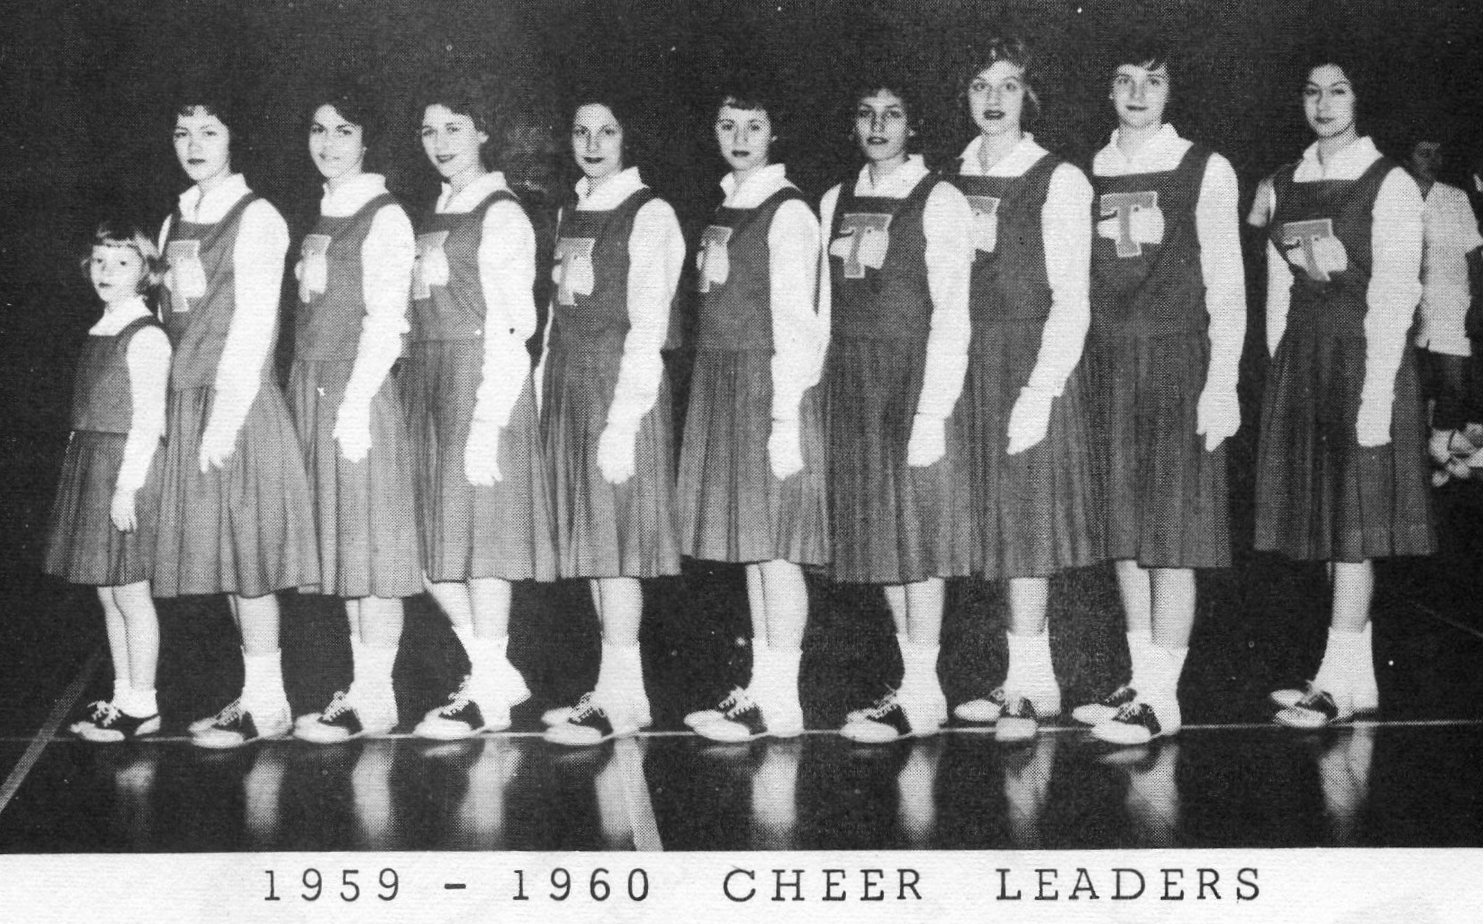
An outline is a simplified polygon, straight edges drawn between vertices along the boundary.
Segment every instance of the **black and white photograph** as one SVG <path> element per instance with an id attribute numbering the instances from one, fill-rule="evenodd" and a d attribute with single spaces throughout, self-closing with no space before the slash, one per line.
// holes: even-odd
<path id="1" fill-rule="evenodd" d="M 1467 0 L 267 0 L 35 0 L 6 6 L 0 54 L 0 903 L 15 920 L 887 920 L 1440 922 L 1466 920 L 1483 900 L 1483 11 Z"/>

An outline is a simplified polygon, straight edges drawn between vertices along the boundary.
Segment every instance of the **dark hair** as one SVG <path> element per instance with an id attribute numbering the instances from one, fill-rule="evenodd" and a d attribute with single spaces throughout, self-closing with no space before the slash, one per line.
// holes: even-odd
<path id="1" fill-rule="evenodd" d="M 650 141 L 650 127 L 647 113 L 637 99 L 622 93 L 606 90 L 586 88 L 571 96 L 565 127 L 569 133 L 578 110 L 588 105 L 602 105 L 610 111 L 622 130 L 622 167 L 644 166 L 648 161 L 648 145 Z M 571 151 L 569 137 L 565 147 Z"/>
<path id="2" fill-rule="evenodd" d="M 435 105 L 440 105 L 457 115 L 466 115 L 471 119 L 476 130 L 486 134 L 488 140 L 480 145 L 480 159 L 486 169 L 495 169 L 500 162 L 501 140 L 495 101 L 495 94 L 482 78 L 463 75 L 454 75 L 437 80 L 423 91 L 418 106 L 419 127 L 427 109 Z"/>
<path id="3" fill-rule="evenodd" d="M 238 157 L 247 149 L 248 132 L 233 100 L 218 91 L 179 92 L 171 112 L 171 125 L 172 131 L 179 118 L 202 114 L 216 117 L 228 130 L 228 151 L 232 166 L 236 170 Z"/>
<path id="4" fill-rule="evenodd" d="M 728 107 L 743 111 L 760 111 L 765 113 L 771 125 L 774 138 L 769 145 L 769 161 L 775 163 L 783 161 L 781 154 L 791 134 L 785 130 L 784 123 L 788 116 L 788 110 L 770 90 L 753 85 L 739 85 L 725 90 L 716 96 L 712 111 L 713 117 L 718 117 L 721 109 Z"/>
<path id="5" fill-rule="evenodd" d="M 860 102 L 883 91 L 891 93 L 901 99 L 906 111 L 909 134 L 906 145 L 907 153 L 920 153 L 923 140 L 923 118 L 925 110 L 922 97 L 911 80 L 898 73 L 886 73 L 876 77 L 857 81 L 851 89 L 849 122 L 854 122 L 854 114 Z"/>
<path id="6" fill-rule="evenodd" d="M 362 132 L 362 141 L 367 150 L 366 162 L 371 163 L 383 138 L 384 124 L 373 93 L 358 82 L 337 85 L 327 88 L 315 96 L 307 114 L 307 123 L 312 126 L 315 114 L 323 106 L 329 105 L 347 122 L 359 127 Z"/>
<path id="7" fill-rule="evenodd" d="M 89 247 L 89 253 L 79 261 L 86 277 L 90 275 L 91 249 L 95 247 L 121 247 L 134 250 L 140 257 L 144 271 L 139 280 L 137 294 L 146 295 L 161 283 L 165 269 L 165 263 L 154 241 L 135 224 L 114 220 L 106 220 L 98 224 Z"/>
<path id="8" fill-rule="evenodd" d="M 1027 43 L 1018 36 L 992 37 L 973 58 L 974 64 L 964 76 L 960 93 L 960 99 L 966 109 L 968 89 L 975 79 L 994 64 L 1003 61 L 1019 69 L 1028 104 L 1023 120 L 1027 125 L 1041 114 L 1041 104 L 1036 88 L 1039 76 L 1038 59 Z"/>
<path id="9" fill-rule="evenodd" d="M 1168 45 L 1162 38 L 1154 38 L 1145 36 L 1127 42 L 1118 46 L 1115 53 L 1111 58 L 1111 71 L 1115 74 L 1118 67 L 1125 65 L 1133 65 L 1151 71 L 1163 66 L 1173 78 L 1175 62 Z"/>

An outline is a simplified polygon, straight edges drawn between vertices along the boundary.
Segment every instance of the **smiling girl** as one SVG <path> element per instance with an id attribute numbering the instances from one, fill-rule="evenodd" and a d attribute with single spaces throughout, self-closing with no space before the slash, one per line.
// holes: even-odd
<path id="1" fill-rule="evenodd" d="M 704 737 L 729 741 L 801 734 L 804 725 L 797 684 L 808 605 L 802 565 L 821 565 L 828 561 L 821 398 L 816 388 L 829 332 L 815 305 L 820 225 L 780 163 L 772 163 L 777 103 L 744 91 L 721 96 L 712 128 L 721 154 L 732 171 L 720 182 L 726 196 L 704 234 L 697 260 L 700 292 L 699 340 L 679 470 L 680 519 L 683 551 L 694 558 L 745 563 L 752 622 L 752 675 L 749 683 L 731 692 L 720 708 L 693 714 L 686 719 Z"/>
<path id="2" fill-rule="evenodd" d="M 295 356 L 288 389 L 313 493 L 323 592 L 344 598 L 354 674 L 349 690 L 337 694 L 327 708 L 298 721 L 295 736 L 318 743 L 333 743 L 366 734 L 385 734 L 398 724 L 392 674 L 403 623 L 403 598 L 422 591 L 413 488 L 413 463 L 402 408 L 389 372 L 401 352 L 414 252 L 412 225 L 404 210 L 387 191 L 382 175 L 363 172 L 368 150 L 379 128 L 371 104 L 354 90 L 328 95 L 312 112 L 308 133 L 309 154 L 325 180 L 317 224 L 304 241 L 296 271 L 300 303 L 296 316 Z"/>
<path id="3" fill-rule="evenodd" d="M 575 199 L 561 212 L 553 273 L 556 290 L 542 363 L 542 426 L 555 497 L 559 571 L 563 577 L 587 578 L 602 630 L 601 661 L 596 685 L 574 707 L 552 709 L 544 717 L 550 742 L 582 746 L 634 732 L 652 722 L 638 643 L 643 604 L 640 578 L 679 573 L 679 549 L 675 515 L 670 389 L 660 352 L 666 338 L 671 307 L 685 256 L 685 246 L 673 209 L 646 186 L 631 158 L 638 129 L 628 109 L 613 97 L 589 96 L 578 101 L 569 124 L 571 152 L 583 176 L 576 182 Z"/>
<path id="4" fill-rule="evenodd" d="M 856 177 L 829 190 L 820 206 L 827 259 L 820 272 L 820 315 L 830 319 L 831 337 L 825 366 L 833 575 L 840 581 L 884 584 L 904 665 L 903 680 L 871 707 L 850 714 L 841 733 L 860 742 L 879 742 L 935 732 L 948 718 L 937 669 L 946 576 L 959 572 L 958 557 L 964 556 L 954 518 L 969 513 L 957 510 L 963 451 L 948 424 L 962 389 L 969 341 L 969 280 L 974 248 L 972 213 L 961 192 L 930 174 L 920 155 L 910 153 L 920 113 L 903 81 L 869 80 L 853 95 L 853 134 L 866 162 Z"/>
<path id="5" fill-rule="evenodd" d="M 1315 139 L 1300 161 L 1277 172 L 1272 186 L 1268 252 L 1267 346 L 1273 358 L 1263 399 L 1257 466 L 1256 549 L 1279 551 L 1293 559 L 1329 562 L 1333 601 L 1326 649 L 1318 671 L 1305 690 L 1281 690 L 1272 694 L 1280 724 L 1311 729 L 1378 708 L 1370 619 L 1375 557 L 1427 554 L 1434 549 L 1424 458 L 1424 425 L 1414 361 L 1405 339 L 1421 294 L 1422 196 L 1414 179 L 1357 131 L 1359 95 L 1352 65 L 1325 56 L 1306 69 L 1301 104 Z"/>
<path id="6" fill-rule="evenodd" d="M 1023 127 L 1041 108 L 1032 80 L 1033 54 L 1020 39 L 994 39 L 966 87 L 967 112 L 980 133 L 962 153 L 960 171 L 952 180 L 973 207 L 975 254 L 970 305 L 973 332 L 961 412 L 955 416 L 968 455 L 974 528 L 972 571 L 991 580 L 1007 580 L 1010 617 L 1008 670 L 1002 685 L 987 696 L 959 704 L 954 713 L 967 722 L 995 722 L 999 740 L 1020 740 L 1034 734 L 1038 719 L 1061 713 L 1061 695 L 1052 666 L 1047 623 L 1048 576 L 1057 571 L 1097 561 L 1083 389 L 1077 369 L 1089 321 L 1088 282 L 1091 240 L 1091 186 L 1079 170 L 1045 151 Z"/>
<path id="7" fill-rule="evenodd" d="M 510 726 L 510 709 L 530 697 L 528 686 L 508 657 L 512 581 L 555 577 L 547 476 L 540 450 L 530 358 L 524 343 L 535 332 L 534 284 L 536 243 L 531 223 L 500 171 L 490 169 L 500 128 L 486 91 L 475 81 L 455 81 L 433 92 L 423 106 L 419 133 L 426 158 L 444 181 L 434 209 L 418 227 L 408 379 L 408 413 L 414 445 L 425 586 L 448 617 L 469 658 L 471 672 L 446 705 L 429 713 L 414 731 L 418 736 L 453 740 Z"/>
<path id="8" fill-rule="evenodd" d="M 44 571 L 74 583 L 94 585 L 103 610 L 115 679 L 112 699 L 92 703 L 70 730 L 90 742 L 117 742 L 160 731 L 155 682 L 159 651 L 159 626 L 150 588 L 150 567 L 154 554 L 162 453 L 157 451 L 165 430 L 166 389 L 171 352 L 167 337 L 144 300 L 161 278 L 163 266 L 156 246 L 136 228 L 105 222 L 96 230 L 90 256 L 81 262 L 103 306 L 103 316 L 93 325 L 76 372 L 69 439 L 49 526 Z"/>
<path id="9" fill-rule="evenodd" d="M 1088 345 L 1095 441 L 1106 511 L 1106 554 L 1113 559 L 1126 617 L 1132 677 L 1100 701 L 1077 708 L 1072 716 L 1094 726 L 1094 735 L 1114 743 L 1135 744 L 1179 731 L 1182 722 L 1177 693 L 1195 616 L 1196 569 L 1230 565 L 1225 443 L 1241 425 L 1235 385 L 1245 327 L 1245 299 L 1235 173 L 1225 158 L 1185 139 L 1163 120 L 1173 86 L 1169 57 L 1162 49 L 1133 47 L 1121 54 L 1111 77 L 1109 94 L 1119 125 L 1093 162 L 1096 231 L 1092 249 L 1092 323 Z"/>
<path id="10" fill-rule="evenodd" d="M 289 708 L 282 681 L 277 590 L 318 585 L 319 569 L 312 508 L 301 452 L 285 401 L 274 377 L 272 360 L 289 230 L 274 206 L 254 194 L 232 167 L 232 144 L 241 144 L 240 126 L 224 102 L 197 97 L 184 100 L 175 110 L 174 149 L 183 170 L 193 182 L 160 233 L 168 265 L 164 319 L 175 350 L 167 408 L 167 441 L 154 584 L 157 597 L 226 592 L 243 639 L 244 683 L 241 696 L 215 716 L 192 723 L 194 743 L 208 748 L 229 748 L 290 732 Z"/>

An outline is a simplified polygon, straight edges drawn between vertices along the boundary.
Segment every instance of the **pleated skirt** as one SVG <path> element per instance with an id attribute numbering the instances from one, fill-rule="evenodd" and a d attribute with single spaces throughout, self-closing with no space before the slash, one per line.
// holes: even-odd
<path id="1" fill-rule="evenodd" d="M 320 578 L 312 502 L 300 447 L 282 392 L 269 381 L 260 386 L 224 467 L 200 472 L 199 449 L 211 408 L 213 387 L 207 386 L 168 393 L 167 430 L 153 590 L 156 597 L 227 592 L 251 598 L 287 588 L 317 589 Z"/>
<path id="2" fill-rule="evenodd" d="M 834 579 L 845 582 L 898 584 L 971 573 L 971 492 L 967 477 L 966 453 L 956 421 L 947 421 L 945 455 L 931 466 L 915 467 L 907 465 L 907 450 L 922 383 L 925 360 L 925 342 L 836 338 L 830 345 L 825 372 L 829 473 L 828 496 Z"/>
<path id="3" fill-rule="evenodd" d="M 1262 408 L 1257 465 L 1255 548 L 1280 552 L 1294 559 L 1353 562 L 1384 556 L 1430 554 L 1437 545 L 1431 516 L 1424 416 L 1412 349 L 1404 348 L 1394 387 L 1390 443 L 1366 449 L 1357 445 L 1356 424 L 1366 364 L 1366 342 L 1363 336 L 1334 336 L 1320 310 L 1293 311 L 1268 373 Z"/>
<path id="4" fill-rule="evenodd" d="M 670 390 L 667 375 L 662 372 L 655 404 L 642 419 L 635 443 L 635 474 L 621 485 L 608 484 L 598 468 L 597 450 L 615 390 L 621 357 L 617 349 L 565 347 L 553 344 L 546 361 L 541 427 L 553 488 L 559 575 L 566 578 L 645 577 L 679 574 L 680 564 Z"/>
<path id="5" fill-rule="evenodd" d="M 424 569 L 433 581 L 461 581 L 477 578 L 552 580 L 556 577 L 551 500 L 539 438 L 532 381 L 526 368 L 513 371 L 521 380 L 521 390 L 506 426 L 501 431 L 497 453 L 501 478 L 491 486 L 473 486 L 467 480 L 463 460 L 483 365 L 483 343 L 478 340 L 425 341 L 413 344 L 405 367 L 408 422 L 413 447 L 417 505 Z"/>
<path id="6" fill-rule="evenodd" d="M 422 591 L 420 548 L 417 528 L 412 450 L 400 402 L 392 376 L 388 376 L 370 403 L 370 446 L 366 458 L 352 464 L 344 457 L 332 433 L 353 366 L 353 360 L 298 360 L 292 365 L 288 393 L 311 490 L 318 542 L 322 592 L 341 597 L 407 597 Z"/>
<path id="7" fill-rule="evenodd" d="M 1231 562 L 1226 450 L 1224 443 L 1213 452 L 1205 451 L 1204 438 L 1196 433 L 1198 403 L 1207 377 L 1209 349 L 1206 336 L 1199 332 L 1152 335 L 1097 335 L 1088 337 L 1087 352 L 1093 431 L 1092 459 L 1099 489 L 1107 558 L 1133 560 L 1143 567 L 1182 568 L 1226 567 Z"/>
<path id="8" fill-rule="evenodd" d="M 1045 577 L 1067 568 L 1089 565 L 1101 559 L 1099 520 L 1095 506 L 1082 366 L 1072 372 L 1061 395 L 1053 400 L 1046 437 L 1036 445 L 1013 456 L 1008 455 L 1008 427 L 1012 409 L 1029 379 L 1039 354 L 1043 321 L 992 323 L 975 328 L 963 393 L 954 416 L 967 459 L 973 511 L 972 571 L 989 580 L 1023 577 Z"/>
<path id="9" fill-rule="evenodd" d="M 772 427 L 772 353 L 768 350 L 734 350 L 700 349 L 696 356 L 679 464 L 678 495 L 682 553 L 698 559 L 745 563 L 776 560 L 819 566 L 828 561 L 828 528 L 825 480 L 826 468 L 821 392 L 816 386 L 805 393 L 798 413 L 803 469 L 781 481 L 773 474 L 767 449 Z"/>
<path id="10" fill-rule="evenodd" d="M 111 520 L 111 505 L 125 448 L 126 434 L 74 431 L 70 436 L 49 521 L 43 569 L 47 573 L 76 584 L 100 586 L 122 586 L 149 579 L 155 551 L 161 475 L 164 449 L 157 446 L 146 481 L 135 496 L 136 528 L 128 533 L 117 530 Z"/>

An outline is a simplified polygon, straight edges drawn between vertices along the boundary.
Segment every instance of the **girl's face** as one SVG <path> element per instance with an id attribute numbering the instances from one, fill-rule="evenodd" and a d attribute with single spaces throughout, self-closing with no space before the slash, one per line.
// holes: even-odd
<path id="1" fill-rule="evenodd" d="M 1353 129 L 1355 125 L 1356 97 L 1350 79 L 1338 65 L 1326 64 L 1315 68 L 1310 73 L 1302 93 L 1305 116 L 1311 128 L 1320 139 L 1335 137 Z"/>
<path id="2" fill-rule="evenodd" d="M 580 107 L 574 114 L 571 135 L 573 153 L 577 163 L 589 180 L 602 180 L 623 170 L 623 127 L 610 109 L 602 103 L 590 103 Z"/>
<path id="3" fill-rule="evenodd" d="M 1132 129 L 1156 128 L 1162 124 L 1164 112 L 1169 98 L 1170 82 L 1167 66 L 1162 64 L 1152 69 L 1133 64 L 1123 64 L 1118 67 L 1113 79 L 1110 93 L 1121 127 Z"/>
<path id="4" fill-rule="evenodd" d="M 189 115 L 177 115 L 173 138 L 175 153 L 184 171 L 194 183 L 207 186 L 230 175 L 230 130 L 216 115 L 209 114 L 201 107 L 194 107 Z"/>
<path id="5" fill-rule="evenodd" d="M 882 89 L 869 96 L 863 97 L 858 101 L 855 116 L 855 132 L 860 148 L 871 163 L 888 163 L 906 160 L 908 139 L 916 134 L 910 127 L 907 108 L 900 96 L 890 90 Z"/>
<path id="6" fill-rule="evenodd" d="M 105 304 L 111 304 L 129 299 L 139 294 L 140 284 L 145 274 L 144 260 L 134 247 L 123 245 L 94 245 L 89 264 L 89 277 L 95 291 Z"/>
<path id="7" fill-rule="evenodd" d="M 1013 63 L 1001 60 L 996 62 L 976 76 L 970 83 L 968 89 L 968 106 L 971 117 L 984 135 L 989 136 L 1020 132 L 1026 89 L 1023 79 L 1023 70 Z"/>
<path id="8" fill-rule="evenodd" d="M 420 135 L 426 156 L 446 181 L 451 181 L 458 177 L 482 174 L 484 170 L 480 157 L 480 149 L 489 139 L 488 133 L 477 129 L 471 115 L 454 112 L 442 104 L 432 104 L 425 109 Z"/>
<path id="9" fill-rule="evenodd" d="M 719 110 L 714 127 L 715 134 L 721 153 L 733 171 L 739 174 L 748 174 L 768 164 L 770 144 L 775 140 L 769 116 L 765 110 L 745 110 L 726 105 Z"/>
<path id="10" fill-rule="evenodd" d="M 343 178 L 354 176 L 362 172 L 366 150 L 361 126 L 347 121 L 331 104 L 323 104 L 314 112 L 309 131 L 309 150 L 314 163 L 326 180 L 332 183 Z"/>

